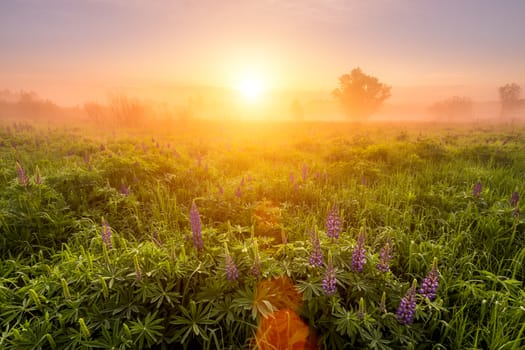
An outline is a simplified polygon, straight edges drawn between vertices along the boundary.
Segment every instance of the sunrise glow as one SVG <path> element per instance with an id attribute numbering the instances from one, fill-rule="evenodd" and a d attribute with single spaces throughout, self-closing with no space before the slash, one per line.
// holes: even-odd
<path id="1" fill-rule="evenodd" d="M 264 89 L 264 85 L 260 79 L 252 77 L 243 79 L 236 88 L 244 99 L 249 102 L 255 102 L 260 100 L 262 94 Z"/>

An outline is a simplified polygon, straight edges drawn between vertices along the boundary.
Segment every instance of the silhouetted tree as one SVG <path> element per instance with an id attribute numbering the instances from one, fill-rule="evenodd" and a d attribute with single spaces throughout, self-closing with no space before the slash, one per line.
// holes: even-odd
<path id="1" fill-rule="evenodd" d="M 502 117 L 514 116 L 517 111 L 524 106 L 523 100 L 520 100 L 521 88 L 518 84 L 514 83 L 510 83 L 503 86 L 498 89 L 499 94 L 501 103 L 501 113 Z"/>
<path id="2" fill-rule="evenodd" d="M 435 103 L 429 108 L 429 112 L 438 118 L 443 119 L 443 118 L 448 121 L 452 121 L 460 119 L 466 117 L 471 117 L 473 113 L 473 103 L 471 99 L 467 97 L 454 96 L 449 98 Z"/>
<path id="3" fill-rule="evenodd" d="M 340 102 L 347 116 L 354 119 L 363 119 L 367 118 L 377 111 L 384 101 L 391 96 L 391 87 L 382 83 L 376 78 L 363 73 L 360 68 L 354 68 L 350 73 L 342 75 L 339 79 L 339 87 L 334 90 L 333 94 Z"/>

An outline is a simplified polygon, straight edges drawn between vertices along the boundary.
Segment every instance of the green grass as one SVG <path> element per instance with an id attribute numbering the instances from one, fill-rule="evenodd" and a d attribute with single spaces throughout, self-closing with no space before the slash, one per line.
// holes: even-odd
<path id="1" fill-rule="evenodd" d="M 121 133 L 58 127 L 39 128 L 19 123 L 0 127 L 0 349 L 87 349 L 256 348 L 255 338 L 262 319 L 279 310 L 291 307 L 298 313 L 319 348 L 426 349 L 520 349 L 525 347 L 525 220 L 510 204 L 511 193 L 525 194 L 525 135 L 523 127 L 406 125 L 247 123 L 199 123 L 182 125 L 171 134 Z M 419 287 L 437 257 L 441 282 L 434 302 L 418 294 L 415 318 L 410 325 L 399 324 L 395 311 L 414 278 Z M 360 230 L 366 230 L 366 264 L 363 272 L 352 271 L 352 256 Z M 193 244 L 190 216 L 191 202 L 195 202 L 201 217 L 204 248 L 200 253 Z M 327 213 L 336 204 L 343 226 L 338 241 L 326 236 Z M 332 257 L 337 279 L 337 294 L 325 296 L 322 286 L 329 253 Z M 319 234 L 324 266 L 314 267 L 309 264 L 312 230 Z M 394 246 L 388 274 L 377 270 L 380 249 L 388 240 Z M 260 289 L 279 276 L 291 281 L 292 290 Z M 236 265 L 240 278 L 230 282 L 227 277 L 226 257 L 229 253 Z M 102 241 L 102 217 L 112 229 L 111 246 Z M 23 165 L 29 184 L 19 183 L 16 161 Z M 481 195 L 473 195 L 473 185 L 481 180 Z M 251 274 L 255 263 L 260 262 L 260 275 Z M 296 292 L 302 302 L 290 302 Z"/>

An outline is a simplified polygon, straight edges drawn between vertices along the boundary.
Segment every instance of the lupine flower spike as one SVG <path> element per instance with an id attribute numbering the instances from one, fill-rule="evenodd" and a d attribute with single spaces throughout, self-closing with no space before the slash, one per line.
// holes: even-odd
<path id="1" fill-rule="evenodd" d="M 204 247 L 204 244 L 202 236 L 200 215 L 197 208 L 195 202 L 193 202 L 190 211 L 190 221 L 193 238 L 194 245 L 198 252 L 202 251 Z"/>
<path id="2" fill-rule="evenodd" d="M 359 302 L 359 306 L 358 310 L 357 315 L 360 320 L 362 320 L 364 319 L 365 311 L 365 305 L 363 297 L 361 297 Z"/>
<path id="3" fill-rule="evenodd" d="M 42 179 L 38 165 L 36 168 L 35 183 L 36 184 L 38 185 L 42 184 Z"/>
<path id="4" fill-rule="evenodd" d="M 335 270 L 333 266 L 332 257 L 331 253 L 329 250 L 328 257 L 328 262 L 324 277 L 322 283 L 322 288 L 325 295 L 330 296 L 334 295 L 337 291 L 337 287 L 336 284 L 337 282 Z"/>
<path id="5" fill-rule="evenodd" d="M 104 218 L 102 218 L 102 228 L 101 235 L 103 243 L 105 244 L 108 249 L 111 249 L 112 247 L 111 237 L 112 233 L 110 228 Z"/>
<path id="6" fill-rule="evenodd" d="M 481 181 L 477 181 L 474 186 L 473 191 L 473 197 L 479 197 L 481 195 L 482 189 L 482 185 Z"/>
<path id="7" fill-rule="evenodd" d="M 386 293 L 387 292 L 383 291 L 379 306 L 380 311 L 383 313 L 387 313 L 386 302 Z"/>
<path id="8" fill-rule="evenodd" d="M 352 262 L 351 267 L 354 272 L 362 272 L 364 268 L 366 261 L 366 251 L 365 246 L 366 236 L 365 229 L 363 226 L 360 233 L 358 237 L 356 246 L 353 251 L 352 258 Z"/>
<path id="9" fill-rule="evenodd" d="M 437 258 L 434 258 L 431 270 L 429 272 L 422 282 L 422 285 L 418 292 L 424 297 L 427 297 L 432 302 L 436 297 L 439 286 L 439 273 L 437 267 Z"/>
<path id="10" fill-rule="evenodd" d="M 18 181 L 19 185 L 23 186 L 27 186 L 29 183 L 29 179 L 26 174 L 25 170 L 21 163 L 18 161 L 16 161 L 16 166 Z"/>
<path id="11" fill-rule="evenodd" d="M 514 191 L 511 196 L 510 203 L 510 204 L 513 208 L 517 207 L 518 204 L 520 199 L 518 192 Z"/>
<path id="12" fill-rule="evenodd" d="M 407 325 L 411 324 L 415 315 L 416 305 L 416 291 L 417 281 L 414 279 L 412 284 L 402 299 L 397 310 L 396 314 L 396 318 L 401 325 Z"/>
<path id="13" fill-rule="evenodd" d="M 338 239 L 341 229 L 341 220 L 339 216 L 338 209 L 338 208 L 335 204 L 330 211 L 328 215 L 326 223 L 327 229 L 327 236 L 330 238 L 334 239 Z"/>
<path id="14" fill-rule="evenodd" d="M 385 273 L 389 271 L 389 263 L 392 256 L 391 255 L 392 252 L 391 243 L 387 241 L 381 249 L 379 257 L 380 261 L 377 265 L 377 269 L 382 272 Z"/>
<path id="15" fill-rule="evenodd" d="M 316 229 L 315 229 L 310 232 L 312 248 L 309 259 L 309 264 L 314 267 L 321 267 L 323 264 L 323 259 L 320 242 L 319 236 Z"/>
<path id="16" fill-rule="evenodd" d="M 304 163 L 303 162 L 302 171 L 302 180 L 305 181 L 307 180 L 308 172 L 308 168 L 306 164 Z"/>
<path id="17" fill-rule="evenodd" d="M 233 259 L 229 253 L 227 246 L 225 246 L 225 267 L 227 278 L 230 282 L 232 282 L 236 280 L 239 276 L 238 270 L 236 265 Z"/>

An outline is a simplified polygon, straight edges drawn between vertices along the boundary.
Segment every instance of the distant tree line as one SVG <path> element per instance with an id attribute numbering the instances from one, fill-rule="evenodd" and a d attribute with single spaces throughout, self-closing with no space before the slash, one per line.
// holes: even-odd
<path id="1" fill-rule="evenodd" d="M 391 95 L 391 87 L 382 83 L 375 77 L 366 74 L 359 68 L 354 68 L 350 73 L 340 76 L 338 87 L 331 93 L 340 103 L 344 112 L 349 119 L 356 120 L 365 120 L 378 111 L 383 104 Z M 428 109 L 431 114 L 437 119 L 445 121 L 455 121 L 474 117 L 474 104 L 471 98 L 464 96 L 451 96 L 453 97 L 438 101 L 431 105 Z M 519 117 L 524 114 L 525 108 L 525 100 L 520 98 L 521 88 L 517 83 L 511 83 L 500 87 L 498 90 L 501 107 L 501 114 L 502 120 L 508 120 Z M 297 106 L 291 106 L 296 110 Z"/>
<path id="2" fill-rule="evenodd" d="M 12 92 L 8 90 L 0 91 L 0 117 L 8 118 L 13 117 L 23 117 L 29 119 L 36 119 L 56 117 L 57 115 L 61 113 L 61 108 L 48 99 L 42 99 L 34 91 L 26 91 Z"/>

